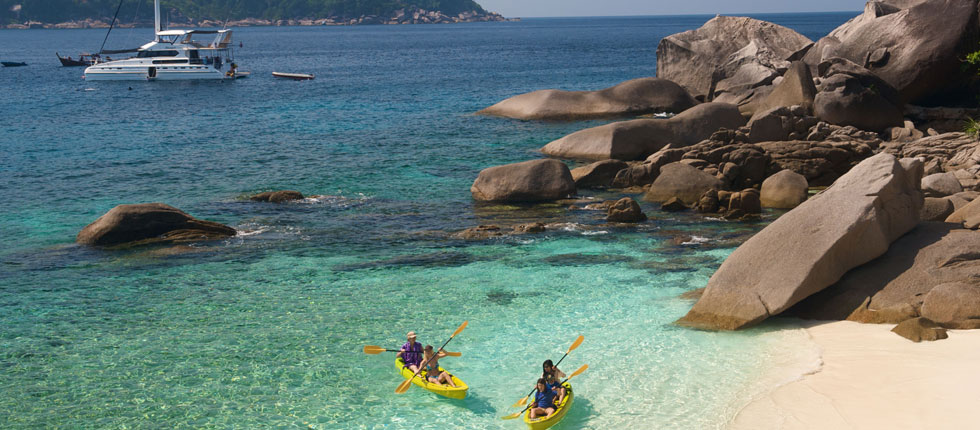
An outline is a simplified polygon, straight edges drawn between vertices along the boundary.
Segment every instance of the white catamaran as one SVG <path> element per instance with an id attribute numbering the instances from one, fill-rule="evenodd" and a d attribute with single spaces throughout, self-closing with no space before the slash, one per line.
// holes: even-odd
<path id="1" fill-rule="evenodd" d="M 165 30 L 161 29 L 160 10 L 160 0 L 155 0 L 155 31 L 156 39 L 134 50 L 112 51 L 103 51 L 103 57 L 106 61 L 95 64 L 85 69 L 84 78 L 89 81 L 102 80 L 183 80 L 232 79 L 247 76 L 247 73 L 237 72 L 237 65 L 233 63 L 232 30 Z M 192 40 L 194 34 L 215 34 L 215 38 L 209 45 Z M 118 60 L 109 60 L 106 54 L 136 52 L 136 57 Z"/>

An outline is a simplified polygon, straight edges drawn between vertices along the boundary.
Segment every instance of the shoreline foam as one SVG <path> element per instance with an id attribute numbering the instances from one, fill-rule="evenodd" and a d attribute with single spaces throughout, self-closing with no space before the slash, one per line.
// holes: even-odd
<path id="1" fill-rule="evenodd" d="M 875 325 L 839 321 L 835 322 L 805 322 L 804 327 L 823 352 L 821 369 L 792 382 L 776 387 L 766 394 L 755 399 L 737 413 L 729 429 L 877 429 L 969 428 L 974 425 L 976 404 L 980 404 L 980 372 L 975 367 L 980 360 L 980 331 L 950 330 L 948 339 L 935 342 L 914 343 L 890 332 L 892 325 Z"/>

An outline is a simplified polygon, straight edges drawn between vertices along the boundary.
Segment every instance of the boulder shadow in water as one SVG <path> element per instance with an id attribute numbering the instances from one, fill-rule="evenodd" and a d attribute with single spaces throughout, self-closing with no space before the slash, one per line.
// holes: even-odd
<path id="1" fill-rule="evenodd" d="M 402 255 L 386 259 L 357 263 L 335 265 L 331 268 L 335 271 L 352 271 L 368 269 L 378 269 L 400 267 L 418 267 L 425 268 L 448 267 L 458 267 L 465 266 L 477 260 L 469 254 L 461 252 L 434 252 L 425 254 Z"/>
<path id="2" fill-rule="evenodd" d="M 563 254 L 555 255 L 543 258 L 540 261 L 544 263 L 556 266 L 579 266 L 592 265 L 609 264 L 632 263 L 637 260 L 633 257 L 623 255 L 607 254 L 593 254 L 572 253 L 568 254 Z"/>

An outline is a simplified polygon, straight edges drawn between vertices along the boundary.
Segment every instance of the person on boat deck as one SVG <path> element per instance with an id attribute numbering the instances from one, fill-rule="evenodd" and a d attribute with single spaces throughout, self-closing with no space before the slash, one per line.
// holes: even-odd
<path id="1" fill-rule="evenodd" d="M 407 333 L 407 342 L 401 347 L 400 351 L 396 354 L 396 358 L 399 357 L 403 359 L 406 367 L 414 373 L 418 373 L 420 369 L 422 358 L 423 348 L 421 344 L 416 341 L 416 334 L 413 330 Z"/>
<path id="2" fill-rule="evenodd" d="M 545 381 L 546 386 L 558 394 L 556 404 L 560 404 L 564 398 L 566 390 L 561 384 L 561 380 L 567 376 L 553 364 L 552 360 L 548 359 L 543 362 L 542 367 L 543 368 L 542 377 Z"/>
<path id="3" fill-rule="evenodd" d="M 532 419 L 541 418 L 551 416 L 556 410 L 556 403 L 555 401 L 558 395 L 556 391 L 548 387 L 545 378 L 540 378 L 537 382 L 536 386 L 537 392 L 535 396 L 534 407 L 530 408 L 529 418 Z"/>
<path id="4" fill-rule="evenodd" d="M 424 359 L 422 363 L 422 367 L 426 372 L 426 380 L 441 386 L 444 383 L 455 388 L 456 386 L 451 376 L 448 372 L 439 370 L 438 360 L 448 355 L 441 348 L 438 353 L 434 353 L 432 345 L 427 345 L 424 349 Z"/>

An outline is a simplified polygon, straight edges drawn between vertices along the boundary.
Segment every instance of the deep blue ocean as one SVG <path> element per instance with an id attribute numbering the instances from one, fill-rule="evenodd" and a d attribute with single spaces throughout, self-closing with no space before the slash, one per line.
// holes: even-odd
<path id="1" fill-rule="evenodd" d="M 702 286 L 727 255 L 775 216 L 750 224 L 664 213 L 643 205 L 651 220 L 633 227 L 607 225 L 601 212 L 571 211 L 559 203 L 528 206 L 475 204 L 468 190 L 481 168 L 542 157 L 538 149 L 556 137 L 605 122 L 531 122 L 476 116 L 471 113 L 513 95 L 544 88 L 592 90 L 656 73 L 656 46 L 663 36 L 700 27 L 710 16 L 526 19 L 521 22 L 406 26 L 236 28 L 236 62 L 253 76 L 233 82 L 85 82 L 80 68 L 61 68 L 54 55 L 99 50 L 105 30 L 0 30 L 0 60 L 28 62 L 28 67 L 0 68 L 0 419 L 0 428 L 313 428 L 317 429 L 522 428 L 522 422 L 500 420 L 531 387 L 545 358 L 558 359 L 580 333 L 587 340 L 560 365 L 568 373 L 586 363 L 590 370 L 575 379 L 576 405 L 558 428 L 722 428 L 752 396 L 809 370 L 816 354 L 806 335 L 791 322 L 774 322 L 739 333 L 697 332 L 670 325 L 692 305 L 677 295 Z M 197 217 L 229 224 L 242 232 L 234 238 L 188 246 L 106 251 L 73 245 L 76 232 L 117 204 L 164 201 Z M 400 396 L 392 355 L 363 355 L 364 344 L 398 348 L 408 330 L 418 330 L 421 342 L 439 346 L 464 320 L 470 324 L 447 348 L 463 353 L 442 363 L 471 386 L 466 401 L 446 400 L 416 387 Z M 792 28 L 815 41 L 855 13 L 755 15 Z M 481 224 L 513 225 L 534 220 L 550 224 L 546 233 L 478 241 L 457 240 L 451 233 Z M 283 205 L 247 202 L 247 194 L 289 188 L 318 198 Z M 106 49 L 133 47 L 152 39 L 152 29 L 114 29 Z M 314 73 L 315 81 L 273 80 L 271 71 Z M 581 189 L 579 197 L 598 201 L 620 196 Z"/>

